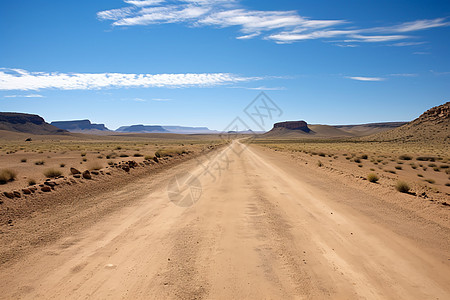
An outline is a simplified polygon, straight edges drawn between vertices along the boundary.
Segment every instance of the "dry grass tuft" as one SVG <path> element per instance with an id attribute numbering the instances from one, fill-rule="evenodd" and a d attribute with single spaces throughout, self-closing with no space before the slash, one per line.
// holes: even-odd
<path id="1" fill-rule="evenodd" d="M 406 182 L 401 181 L 397 182 L 397 183 L 395 187 L 397 191 L 404 193 L 408 193 L 410 191 L 410 187 L 409 186 Z"/>
<path id="2" fill-rule="evenodd" d="M 62 172 L 59 170 L 52 168 L 50 169 L 48 169 L 43 172 L 44 175 L 48 178 L 54 178 L 58 177 L 62 175 Z"/>
<path id="3" fill-rule="evenodd" d="M 13 181 L 16 179 L 17 173 L 14 171 L 10 169 L 4 169 L 0 170 L 0 184 L 5 184 L 8 182 Z"/>
<path id="4" fill-rule="evenodd" d="M 367 175 L 367 180 L 370 182 L 374 183 L 378 182 L 379 179 L 378 175 L 374 173 L 371 173 Z"/>

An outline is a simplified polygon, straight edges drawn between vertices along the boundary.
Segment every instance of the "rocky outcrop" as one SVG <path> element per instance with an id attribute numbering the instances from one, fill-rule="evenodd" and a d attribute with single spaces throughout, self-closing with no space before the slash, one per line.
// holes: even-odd
<path id="1" fill-rule="evenodd" d="M 438 124 L 448 121 L 450 118 L 450 102 L 448 102 L 444 104 L 436 107 L 434 107 L 425 112 L 415 120 L 411 123 L 418 125 L 424 122 L 432 122 Z"/>
<path id="2" fill-rule="evenodd" d="M 280 128 L 282 128 L 290 130 L 300 130 L 305 132 L 309 132 L 311 131 L 308 127 L 307 123 L 304 121 L 285 121 L 287 122 L 283 122 L 275 123 L 273 129 Z"/>
<path id="3" fill-rule="evenodd" d="M 367 137 L 366 140 L 377 141 L 383 141 L 422 142 L 431 143 L 450 144 L 450 102 L 431 108 L 425 112 L 416 119 L 400 127 L 382 133 Z"/>
<path id="4" fill-rule="evenodd" d="M 106 125 L 102 124 L 95 124 L 86 119 L 86 120 L 61 121 L 57 121 L 51 122 L 51 125 L 68 131 L 75 132 L 93 130 L 105 131 L 109 131 L 110 130 L 104 126 Z"/>

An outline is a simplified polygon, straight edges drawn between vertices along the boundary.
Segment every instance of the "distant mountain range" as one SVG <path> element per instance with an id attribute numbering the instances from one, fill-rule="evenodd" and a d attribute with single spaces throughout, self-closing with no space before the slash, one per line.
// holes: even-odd
<path id="1" fill-rule="evenodd" d="M 102 124 L 95 124 L 86 119 L 86 120 L 61 121 L 55 121 L 50 123 L 50 125 L 52 125 L 61 129 L 62 129 L 73 132 L 79 132 L 95 130 L 102 131 L 106 131 L 110 130 L 104 126 L 106 125 Z"/>
<path id="2" fill-rule="evenodd" d="M 433 142 L 438 141 L 450 144 L 450 101 L 442 105 L 432 108 L 411 122 L 387 122 L 352 125 L 328 125 L 308 124 L 304 121 L 289 121 L 276 123 L 270 132 L 259 134 L 259 138 L 282 139 L 287 138 L 291 139 L 328 138 L 357 138 L 373 141 L 410 141 Z M 108 135 L 114 132 L 110 130 L 103 124 L 93 124 L 89 120 L 57 121 L 49 124 L 41 117 L 37 115 L 11 112 L 0 112 L 0 135 L 9 132 L 18 132 L 42 135 L 67 135 L 73 132 L 92 134 L 103 134 Z M 220 134 L 221 132 L 202 127 L 169 126 L 153 125 L 133 125 L 119 127 L 116 132 L 123 133 L 165 133 L 188 134 Z M 239 132 L 240 134 L 247 133 L 253 134 L 257 132 Z"/>

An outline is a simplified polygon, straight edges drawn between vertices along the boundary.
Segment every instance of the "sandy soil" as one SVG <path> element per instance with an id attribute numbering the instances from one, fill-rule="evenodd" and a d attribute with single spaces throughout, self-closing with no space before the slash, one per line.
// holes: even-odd
<path id="1" fill-rule="evenodd" d="M 447 299 L 450 294 L 450 210 L 443 206 L 429 206 L 412 196 L 398 193 L 382 186 L 377 187 L 300 163 L 287 156 L 255 146 L 246 147 L 236 141 L 231 146 L 199 161 L 193 160 L 178 165 L 155 176 L 147 176 L 120 188 L 80 201 L 80 205 L 68 205 L 53 211 L 37 213 L 33 218 L 20 221 L 12 227 L 2 226 L 0 238 L 13 234 L 20 238 L 26 232 L 44 236 L 59 230 L 63 220 L 71 220 L 60 238 L 51 243 L 37 243 L 27 253 L 0 266 L 0 299 L 120 298 L 149 299 L 353 299 Z M 177 206 L 168 199 L 168 185 L 179 172 L 191 172 L 201 182 L 202 194 L 198 201 L 187 207 Z"/>

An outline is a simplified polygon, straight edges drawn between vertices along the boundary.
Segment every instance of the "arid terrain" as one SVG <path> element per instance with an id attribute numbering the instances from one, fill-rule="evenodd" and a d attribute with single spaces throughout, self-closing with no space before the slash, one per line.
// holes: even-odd
<path id="1" fill-rule="evenodd" d="M 277 123 L 268 134 L 186 135 L 158 133 L 127 134 L 113 133 L 98 135 L 63 132 L 33 134 L 16 129 L 0 131 L 0 167 L 4 176 L 14 173 L 14 177 L 0 184 L 0 299 L 129 299 L 447 299 L 450 294 L 450 154 L 445 132 L 449 118 L 448 103 L 406 124 L 374 124 L 340 126 L 310 125 L 302 121 Z M 444 139 L 425 139 L 423 133 L 432 129 Z M 405 141 L 394 138 L 404 132 L 412 132 Z M 343 129 L 354 133 L 341 135 Z"/>
<path id="2" fill-rule="evenodd" d="M 37 212 L 27 219 L 20 219 L 11 226 L 2 225 L 2 255 L 7 249 L 26 249 L 2 264 L 0 275 L 1 298 L 139 298 L 214 299 L 247 298 L 325 298 L 444 299 L 450 294 L 449 283 L 450 273 L 449 208 L 408 194 L 400 193 L 382 184 L 378 185 L 326 170 L 261 146 L 248 146 L 236 141 L 228 147 L 212 151 L 200 161 L 190 160 L 160 172 L 156 176 L 148 175 L 122 187 L 96 195 L 81 196 L 76 205 L 61 205 L 51 213 Z M 174 174 L 190 172 L 200 180 L 203 195 L 189 207 L 177 206 L 167 198 L 167 187 Z M 204 166 L 216 161 L 218 167 L 206 172 Z M 19 237 L 30 244 L 23 245 L 17 241 Z"/>

